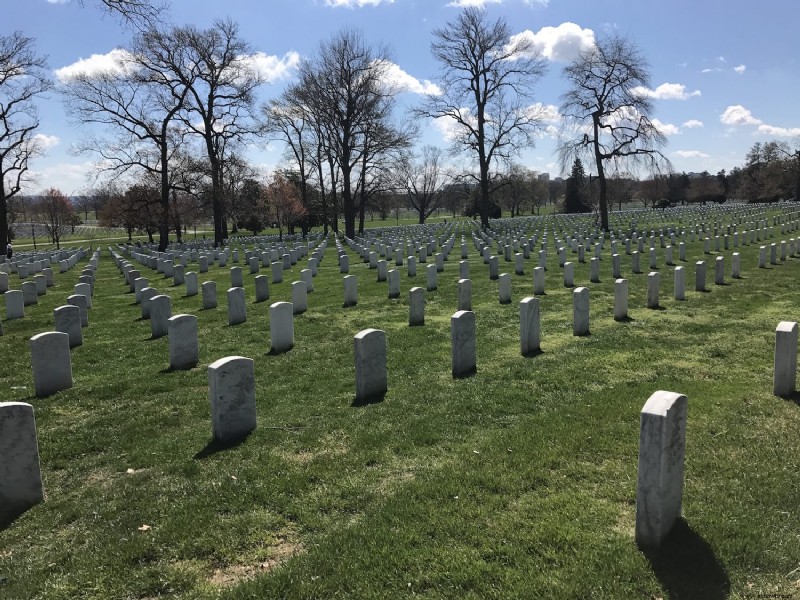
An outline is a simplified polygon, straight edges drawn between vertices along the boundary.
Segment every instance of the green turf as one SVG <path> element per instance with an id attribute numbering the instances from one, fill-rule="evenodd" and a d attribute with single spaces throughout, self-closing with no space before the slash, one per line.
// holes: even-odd
<path id="1" fill-rule="evenodd" d="M 591 336 L 572 336 L 571 290 L 563 287 L 555 250 L 549 250 L 546 295 L 541 296 L 542 354 L 520 357 L 518 301 L 532 293 L 533 258 L 526 262 L 526 275 L 513 275 L 513 304 L 499 305 L 498 288 L 468 238 L 478 339 L 476 375 L 455 381 L 450 374 L 450 318 L 456 307 L 459 243 L 439 277 L 439 290 L 426 293 L 426 325 L 408 328 L 408 288 L 425 285 L 424 268 L 412 279 L 401 266 L 402 299 L 388 300 L 386 286 L 350 251 L 351 273 L 358 276 L 359 305 L 343 309 L 342 283 L 332 238 L 309 298 L 309 311 L 295 318 L 295 349 L 269 356 L 269 303 L 287 300 L 305 259 L 270 288 L 270 302 L 255 305 L 253 277 L 245 274 L 248 322 L 229 328 L 224 293 L 229 284 L 228 268 L 213 267 L 198 280 L 217 280 L 220 308 L 201 311 L 201 296 L 185 297 L 185 288 L 138 266 L 153 287 L 172 297 L 173 312 L 199 316 L 201 366 L 186 372 L 168 371 L 168 339 L 150 340 L 150 328 L 104 247 L 83 347 L 72 350 L 74 388 L 43 399 L 34 398 L 28 338 L 53 328 L 52 309 L 64 303 L 81 268 L 65 273 L 23 320 L 3 321 L 5 335 L 0 340 L 0 383 L 4 400 L 30 402 L 35 407 L 46 499 L 0 533 L 0 597 L 4 599 L 219 598 L 800 598 L 800 405 L 771 395 L 774 331 L 780 320 L 798 320 L 797 287 L 800 258 L 757 270 L 758 244 L 741 247 L 743 280 L 730 280 L 730 251 L 725 253 L 728 286 L 713 285 L 713 260 L 698 241 L 687 245 L 687 300 L 672 300 L 672 273 L 659 249 L 662 311 L 645 309 L 647 259 L 641 275 L 632 275 L 622 247 L 623 275 L 630 280 L 630 321 L 614 322 L 610 254 L 605 248 L 599 284 L 589 284 L 588 264 L 575 264 L 575 283 L 591 288 Z M 689 396 L 683 521 L 660 553 L 645 555 L 633 542 L 639 413 L 650 394 L 660 388 Z M 207 365 L 231 354 L 255 359 L 258 427 L 243 443 L 223 450 L 211 444 Z M 389 391 L 381 402 L 354 407 L 353 335 L 370 326 L 387 334 Z M 709 261 L 708 293 L 694 292 L 694 261 Z M 501 261 L 500 271 L 513 273 L 513 264 Z"/>

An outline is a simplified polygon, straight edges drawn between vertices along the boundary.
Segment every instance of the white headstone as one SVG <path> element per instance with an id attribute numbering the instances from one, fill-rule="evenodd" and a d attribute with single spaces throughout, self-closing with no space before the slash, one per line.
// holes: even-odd
<path id="1" fill-rule="evenodd" d="M 472 310 L 472 304 L 471 300 L 472 296 L 472 284 L 470 279 L 463 278 L 458 280 L 457 287 L 458 300 L 457 309 L 460 310 Z"/>
<path id="2" fill-rule="evenodd" d="M 409 293 L 409 326 L 419 326 L 424 325 L 424 308 L 425 304 L 424 293 L 424 289 L 420 287 L 413 287 Z"/>
<path id="3" fill-rule="evenodd" d="M 388 297 L 391 299 L 400 298 L 400 273 L 395 269 L 391 269 L 388 273 Z"/>
<path id="4" fill-rule="evenodd" d="M 511 303 L 512 285 L 511 275 L 507 273 L 502 273 L 499 277 L 499 291 L 498 295 L 500 304 L 507 304 Z"/>
<path id="5" fill-rule="evenodd" d="M 526 297 L 520 303 L 520 335 L 521 355 L 527 356 L 540 350 L 540 314 L 539 299 L 534 297 Z"/>
<path id="6" fill-rule="evenodd" d="M 270 328 L 271 350 L 272 354 L 285 352 L 291 349 L 294 344 L 293 309 L 292 304 L 287 302 L 277 302 L 270 305 Z"/>
<path id="7" fill-rule="evenodd" d="M 572 262 L 565 262 L 564 267 L 563 280 L 564 278 L 564 287 L 574 287 L 574 266 Z"/>
<path id="8" fill-rule="evenodd" d="M 796 384 L 797 361 L 798 327 L 798 322 L 783 321 L 777 326 L 776 333 L 774 364 L 774 376 L 773 393 L 777 396 L 787 396 L 795 392 Z"/>
<path id="9" fill-rule="evenodd" d="M 301 281 L 305 282 L 307 291 L 308 294 L 314 291 L 313 278 L 313 272 L 309 269 L 302 269 L 300 272 Z"/>
<path id="10" fill-rule="evenodd" d="M 294 314 L 301 314 L 307 311 L 308 307 L 307 294 L 307 287 L 305 281 L 294 281 L 291 286 L 291 295 Z"/>
<path id="11" fill-rule="evenodd" d="M 681 514 L 687 414 L 687 398 L 683 395 L 666 391 L 657 391 L 648 399 L 641 412 L 635 535 L 637 543 L 644 547 L 658 547 L 668 534 Z"/>
<path id="12" fill-rule="evenodd" d="M 243 438 L 256 428 L 255 377 L 253 359 L 231 356 L 216 361 L 208 367 L 209 390 L 212 418 L 212 431 L 214 439 L 223 442 L 235 441 Z"/>
<path id="13" fill-rule="evenodd" d="M 68 334 L 60 332 L 46 332 L 31 337 L 30 342 L 35 393 L 37 397 L 48 396 L 58 391 L 71 388 L 73 384 L 69 340 Z"/>
<path id="14" fill-rule="evenodd" d="M 589 315 L 589 289 L 584 287 L 578 287 L 573 292 L 573 334 L 576 336 L 584 336 L 589 334 Z"/>
<path id="15" fill-rule="evenodd" d="M 199 361 L 198 326 L 197 316 L 185 314 L 180 314 L 172 317 L 168 320 L 169 354 L 170 358 L 170 368 L 174 370 L 186 370 L 195 367 Z"/>
<path id="16" fill-rule="evenodd" d="M 416 257 L 412 256 L 408 256 L 407 263 L 407 271 L 409 277 L 416 277 L 416 263 L 417 265 Z"/>
<path id="17" fill-rule="evenodd" d="M 86 296 L 87 300 L 87 308 L 92 308 L 92 298 L 90 285 L 86 283 L 80 283 L 73 286 L 73 293 L 77 295 L 82 295 Z"/>
<path id="18" fill-rule="evenodd" d="M 451 337 L 452 371 L 453 377 L 462 377 L 473 373 L 476 369 L 475 313 L 471 311 L 461 311 L 455 313 L 451 318 Z"/>
<path id="19" fill-rule="evenodd" d="M 152 338 L 156 339 L 168 335 L 168 319 L 172 316 L 171 303 L 171 298 L 166 295 L 156 295 L 151 298 L 150 303 L 150 321 Z"/>
<path id="20" fill-rule="evenodd" d="M 269 280 L 268 276 L 264 275 L 258 275 L 254 278 L 255 288 L 256 302 L 263 302 L 269 299 Z"/>
<path id="21" fill-rule="evenodd" d="M 283 262 L 276 261 L 272 263 L 271 262 L 272 282 L 274 284 L 283 282 Z"/>
<path id="22" fill-rule="evenodd" d="M 79 307 L 82 327 L 87 327 L 89 323 L 88 318 L 88 309 L 86 296 L 82 295 L 70 295 L 67 299 L 67 304 Z M 153 288 L 145 288 L 149 290 Z M 154 289 L 152 293 L 156 293 Z"/>
<path id="23" fill-rule="evenodd" d="M 647 287 L 647 308 L 655 309 L 659 307 L 659 297 L 660 275 L 658 272 L 651 272 L 648 274 Z"/>
<path id="24" fill-rule="evenodd" d="M 55 308 L 54 311 L 55 331 L 68 334 L 69 340 L 69 347 L 72 348 L 82 345 L 82 329 L 80 311 L 79 306 L 67 305 Z"/>
<path id="25" fill-rule="evenodd" d="M 469 263 L 466 259 L 459 262 L 459 269 L 460 279 L 469 279 Z"/>
<path id="26" fill-rule="evenodd" d="M 740 254 L 736 251 L 732 256 L 732 278 L 737 279 L 741 278 L 741 263 Z"/>
<path id="27" fill-rule="evenodd" d="M 696 261 L 696 284 L 695 291 L 705 291 L 706 273 L 706 263 L 703 261 Z"/>
<path id="28" fill-rule="evenodd" d="M 357 305 L 358 300 L 357 285 L 357 278 L 353 275 L 347 275 L 343 277 L 344 291 L 344 306 L 347 307 Z"/>
<path id="29" fill-rule="evenodd" d="M 38 304 L 38 296 L 36 283 L 33 281 L 26 281 L 21 284 L 21 289 L 23 298 L 23 302 L 25 306 L 35 305 Z"/>
<path id="30" fill-rule="evenodd" d="M 676 266 L 674 272 L 674 296 L 675 300 L 681 301 L 685 300 L 686 282 L 685 271 L 683 266 Z"/>
<path id="31" fill-rule="evenodd" d="M 354 339 L 356 394 L 357 401 L 364 401 L 383 394 L 387 391 L 387 363 L 386 336 L 384 331 L 375 329 L 367 329 L 358 333 Z"/>
<path id="32" fill-rule="evenodd" d="M 198 277 L 196 272 L 190 272 L 192 271 L 186 273 L 185 278 L 186 292 L 186 296 L 189 297 L 194 296 L 198 294 Z"/>
<path id="33" fill-rule="evenodd" d="M 625 321 L 628 317 L 628 280 L 620 278 L 615 280 L 614 292 L 615 296 L 614 303 L 614 319 L 617 321 Z"/>
<path id="34" fill-rule="evenodd" d="M 216 288 L 216 281 L 207 281 L 202 283 L 202 299 L 203 309 L 206 310 L 216 308 L 218 304 Z"/>
<path id="35" fill-rule="evenodd" d="M 229 326 L 237 325 L 246 322 L 246 301 L 244 288 L 240 287 L 234 287 L 227 290 L 228 318 Z"/>
<path id="36" fill-rule="evenodd" d="M 22 318 L 25 316 L 24 309 L 24 299 L 22 291 L 18 290 L 10 290 L 4 293 L 4 298 L 6 310 L 6 320 L 12 320 Z"/>
<path id="37" fill-rule="evenodd" d="M 33 408 L 30 404 L 19 402 L 0 402 L 0 527 L 2 527 L 27 509 L 43 501 L 44 495 L 40 467 L 37 434 Z"/>
<path id="38" fill-rule="evenodd" d="M 539 266 L 534 268 L 533 273 L 533 279 L 534 295 L 543 295 L 545 292 L 545 271 L 544 267 Z"/>
<path id="39" fill-rule="evenodd" d="M 724 257 L 722 256 L 717 256 L 715 260 L 715 285 L 724 285 L 725 274 L 724 271 L 725 270 Z"/>
<path id="40" fill-rule="evenodd" d="M 241 267 L 230 267 L 230 273 L 231 287 L 235 287 L 244 288 L 243 275 Z"/>

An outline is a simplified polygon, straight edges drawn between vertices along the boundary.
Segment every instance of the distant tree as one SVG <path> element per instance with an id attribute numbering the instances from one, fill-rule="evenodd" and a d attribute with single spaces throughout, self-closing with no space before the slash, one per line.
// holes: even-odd
<path id="1" fill-rule="evenodd" d="M 667 198 L 671 204 L 684 204 L 688 198 L 688 191 L 690 183 L 687 173 L 676 174 L 678 173 L 674 173 L 669 175 L 667 182 Z"/>
<path id="2" fill-rule="evenodd" d="M 471 154 L 478 162 L 477 178 L 481 195 L 479 203 L 482 227 L 488 227 L 491 190 L 491 170 L 495 161 L 508 161 L 523 148 L 533 146 L 535 132 L 541 127 L 541 114 L 532 108 L 534 87 L 546 71 L 546 62 L 532 41 L 522 37 L 512 38 L 510 26 L 503 18 L 491 22 L 485 9 L 468 7 L 443 28 L 434 29 L 431 50 L 442 69 L 440 94 L 429 94 L 417 114 L 424 117 L 447 120 L 455 126 L 454 149 Z"/>
<path id="3" fill-rule="evenodd" d="M 297 186 L 292 183 L 282 172 L 276 171 L 272 176 L 265 188 L 264 195 L 266 202 L 266 208 L 269 220 L 279 229 L 279 236 L 281 240 L 283 232 L 307 214 L 307 210 L 302 204 Z"/>
<path id="4" fill-rule="evenodd" d="M 549 202 L 554 205 L 558 203 L 563 196 L 565 192 L 565 183 L 562 179 L 554 180 L 556 179 L 548 181 L 548 188 Z"/>
<path id="5" fill-rule="evenodd" d="M 536 179 L 535 173 L 518 163 L 511 162 L 504 173 L 501 173 L 497 179 L 498 184 L 495 195 L 503 208 L 509 209 L 512 218 L 521 215 L 525 204 L 530 204 L 534 195 Z"/>
<path id="6" fill-rule="evenodd" d="M 68 231 L 72 225 L 75 216 L 75 212 L 70 199 L 59 190 L 55 188 L 49 188 L 38 200 L 36 204 L 36 212 L 42 224 L 50 237 L 53 244 L 60 248 L 60 240 Z"/>
<path id="7" fill-rule="evenodd" d="M 649 66 L 636 45 L 630 39 L 614 36 L 600 41 L 591 49 L 580 54 L 578 58 L 565 68 L 564 75 L 567 80 L 567 90 L 563 95 L 560 110 L 563 120 L 559 149 L 563 170 L 576 156 L 590 157 L 596 169 L 599 188 L 599 206 L 601 226 L 604 230 L 609 231 L 607 179 L 606 174 L 607 163 L 642 162 L 655 172 L 671 169 L 669 161 L 658 149 L 666 143 L 666 138 L 650 119 L 653 109 L 652 100 L 640 90 L 650 85 Z"/>
<path id="8" fill-rule="evenodd" d="M 707 171 L 703 171 L 699 176 L 691 178 L 688 193 L 689 202 L 698 202 L 704 204 L 710 201 L 718 202 L 724 198 L 722 187 L 718 178 L 713 176 Z"/>
<path id="9" fill-rule="evenodd" d="M 397 173 L 399 188 L 405 191 L 409 206 L 418 214 L 418 223 L 423 224 L 430 215 L 442 206 L 447 188 L 453 179 L 444 165 L 441 149 L 431 146 L 424 146 L 417 157 L 408 156 L 400 163 Z"/>
<path id="10" fill-rule="evenodd" d="M 564 208 L 564 212 L 569 213 L 585 213 L 591 211 L 591 207 L 589 202 L 586 175 L 581 160 L 575 157 L 572 167 L 571 173 L 566 182 Z"/>
<path id="11" fill-rule="evenodd" d="M 35 100 L 50 89 L 52 85 L 47 76 L 45 58 L 37 55 L 33 39 L 23 36 L 20 31 L 6 36 L 0 36 L 0 247 L 4 248 L 9 240 L 9 205 L 12 198 L 19 193 L 29 174 L 30 161 L 42 154 L 42 148 L 34 133 L 40 124 Z"/>

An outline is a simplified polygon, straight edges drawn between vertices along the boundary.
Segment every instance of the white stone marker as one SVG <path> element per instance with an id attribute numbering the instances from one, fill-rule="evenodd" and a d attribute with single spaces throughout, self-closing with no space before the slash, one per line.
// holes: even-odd
<path id="1" fill-rule="evenodd" d="M 760 246 L 759 251 L 758 268 L 766 268 L 766 246 Z"/>
<path id="2" fill-rule="evenodd" d="M 706 287 L 705 285 L 706 281 L 706 263 L 703 261 L 697 261 L 696 266 L 696 285 L 695 287 L 696 291 L 705 291 Z"/>
<path id="3" fill-rule="evenodd" d="M 345 274 L 349 273 L 349 255 L 344 254 L 339 257 L 339 266 L 341 274 Z"/>
<path id="4" fill-rule="evenodd" d="M 265 275 L 258 275 L 254 278 L 255 286 L 255 303 L 263 302 L 269 299 L 269 278 Z"/>
<path id="5" fill-rule="evenodd" d="M 563 278 L 563 282 L 565 287 L 574 287 L 574 264 L 571 262 L 565 262 L 564 267 Z"/>
<path id="6" fill-rule="evenodd" d="M 23 302 L 25 306 L 35 305 L 38 304 L 38 296 L 36 283 L 32 281 L 26 281 L 21 284 L 21 289 L 23 297 Z"/>
<path id="7" fill-rule="evenodd" d="M 427 280 L 427 291 L 433 291 L 437 290 L 438 286 L 438 272 L 435 264 L 428 264 L 426 268 Z"/>
<path id="8" fill-rule="evenodd" d="M 589 289 L 584 287 L 577 287 L 573 293 L 573 335 L 578 336 L 584 336 L 590 334 L 589 325 Z"/>
<path id="9" fill-rule="evenodd" d="M 534 268 L 533 275 L 533 279 L 534 295 L 543 295 L 545 292 L 545 271 L 544 267 L 539 266 Z"/>
<path id="10" fill-rule="evenodd" d="M 180 264 L 176 264 L 173 268 L 173 286 L 177 286 L 185 284 L 185 267 Z"/>
<path id="11" fill-rule="evenodd" d="M 520 301 L 520 337 L 521 355 L 527 356 L 540 350 L 540 310 L 539 299 L 534 297 L 527 297 Z"/>
<path id="12" fill-rule="evenodd" d="M 399 271 L 395 269 L 388 270 L 388 297 L 391 299 L 400 298 L 400 275 Z"/>
<path id="13" fill-rule="evenodd" d="M 208 281 L 202 283 L 202 297 L 203 309 L 206 310 L 216 308 L 218 304 L 216 288 L 216 282 L 212 281 Z"/>
<path id="14" fill-rule="evenodd" d="M 592 257 L 590 261 L 590 282 L 595 283 L 600 283 L 600 261 L 596 257 Z"/>
<path id="15" fill-rule="evenodd" d="M 409 255 L 407 261 L 407 273 L 409 277 L 416 277 L 416 270 L 417 260 L 415 256 Z"/>
<path id="16" fill-rule="evenodd" d="M 242 288 L 244 287 L 243 279 L 243 275 L 241 267 L 232 267 L 230 270 L 230 275 L 231 285 L 232 289 L 237 287 Z"/>
<path id="17" fill-rule="evenodd" d="M 686 280 L 684 266 L 677 266 L 674 270 L 674 296 L 675 300 L 681 301 L 685 300 Z"/>
<path id="18" fill-rule="evenodd" d="M 185 278 L 186 292 L 186 296 L 189 297 L 194 296 L 198 294 L 198 277 L 196 272 L 190 272 L 192 271 L 186 273 Z"/>
<path id="19" fill-rule="evenodd" d="M 511 275 L 507 273 L 502 273 L 499 277 L 499 289 L 498 296 L 500 304 L 511 304 L 512 286 L 512 282 Z"/>
<path id="20" fill-rule="evenodd" d="M 207 256 L 201 256 L 198 258 L 199 268 L 199 272 L 202 273 L 208 272 L 208 265 L 209 261 Z"/>
<path id="21" fill-rule="evenodd" d="M 715 260 L 715 285 L 724 285 L 725 271 L 724 256 L 717 256 Z"/>
<path id="22" fill-rule="evenodd" d="M 166 295 L 158 295 L 152 297 L 150 301 L 150 316 L 151 334 L 154 339 L 160 338 L 168 334 L 168 319 L 172 316 L 171 303 L 171 298 Z"/>
<path id="23" fill-rule="evenodd" d="M 732 256 L 732 278 L 737 279 L 741 278 L 741 265 L 740 254 L 736 251 Z"/>
<path id="24" fill-rule="evenodd" d="M 628 280 L 620 278 L 615 280 L 614 293 L 614 319 L 617 321 L 625 321 L 628 317 Z"/>
<path id="25" fill-rule="evenodd" d="M 73 285 L 73 293 L 77 295 L 82 295 L 86 296 L 87 300 L 87 308 L 92 308 L 92 301 L 91 288 L 89 284 L 85 283 L 81 283 Z"/>
<path id="26" fill-rule="evenodd" d="M 459 262 L 459 275 L 460 279 L 469 279 L 469 263 L 466 259 Z"/>
<path id="27" fill-rule="evenodd" d="M 275 302 L 270 307 L 270 329 L 271 353 L 275 354 L 285 352 L 293 348 L 294 342 L 293 311 L 292 304 L 287 302 Z"/>
<path id="28" fill-rule="evenodd" d="M 458 279 L 457 288 L 457 310 L 472 310 L 472 304 L 471 300 L 472 296 L 472 287 L 471 280 L 466 278 Z"/>
<path id="29" fill-rule="evenodd" d="M 638 251 L 633 251 L 631 254 L 632 273 L 637 274 L 641 273 L 640 266 L 640 256 Z"/>
<path id="30" fill-rule="evenodd" d="M 783 321 L 777 326 L 776 333 L 774 364 L 774 373 L 773 394 L 777 396 L 786 396 L 795 392 L 796 385 L 798 328 L 798 322 Z"/>
<path id="31" fill-rule="evenodd" d="M 34 276 L 33 281 L 35 282 L 37 290 L 37 295 L 41 296 L 46 294 L 47 282 L 46 278 L 43 274 L 39 274 Z"/>
<path id="32" fill-rule="evenodd" d="M 347 275 L 343 277 L 344 291 L 344 306 L 347 307 L 357 305 L 358 300 L 357 285 L 357 280 L 356 276 L 351 275 Z"/>
<path id="33" fill-rule="evenodd" d="M 291 294 L 293 310 L 293 314 L 301 314 L 307 311 L 308 307 L 307 292 L 307 287 L 305 281 L 296 281 L 291 284 Z"/>
<path id="34" fill-rule="evenodd" d="M 685 395 L 664 391 L 656 391 L 649 398 L 641 411 L 635 537 L 637 544 L 643 547 L 657 547 L 669 533 L 681 513 L 687 413 L 687 399 Z"/>
<path id="35" fill-rule="evenodd" d="M 4 272 L 0 272 L 0 293 L 6 293 L 9 289 L 9 284 L 8 273 Z"/>
<path id="36" fill-rule="evenodd" d="M 18 290 L 11 290 L 4 293 L 4 297 L 6 310 L 6 316 L 7 320 L 12 320 L 22 318 L 25 316 L 24 309 L 24 299 L 22 291 Z"/>
<path id="37" fill-rule="evenodd" d="M 451 318 L 452 377 L 462 377 L 473 373 L 476 369 L 476 349 L 475 326 L 475 312 L 462 310 L 455 313 Z"/>
<path id="38" fill-rule="evenodd" d="M 283 262 L 276 261 L 271 263 L 272 283 L 281 283 L 283 280 Z"/>
<path id="39" fill-rule="evenodd" d="M 774 265 L 778 264 L 777 255 L 777 246 L 775 243 L 771 243 L 770 246 L 770 265 Z"/>
<path id="40" fill-rule="evenodd" d="M 73 384 L 69 340 L 68 334 L 60 332 L 46 332 L 31 337 L 30 342 L 35 393 L 38 398 L 48 396 L 58 391 L 71 388 Z"/>
<path id="41" fill-rule="evenodd" d="M 618 254 L 612 254 L 612 278 L 617 279 L 621 278 L 621 256 Z"/>
<path id="42" fill-rule="evenodd" d="M 656 252 L 655 248 L 651 248 L 649 251 L 649 268 L 652 269 L 656 269 L 657 267 L 657 261 Z"/>
<path id="43" fill-rule="evenodd" d="M 420 326 L 424 325 L 424 310 L 425 304 L 424 289 L 420 287 L 413 287 L 409 292 L 409 326 Z"/>
<path id="44" fill-rule="evenodd" d="M 260 268 L 260 262 L 258 257 L 254 256 L 249 259 L 249 268 L 250 274 L 255 274 L 259 272 Z M 233 279 L 232 284 L 233 286 Z M 237 286 L 240 287 L 242 286 Z"/>
<path id="45" fill-rule="evenodd" d="M 87 327 L 89 323 L 88 318 L 88 309 L 86 296 L 81 295 L 70 295 L 67 299 L 67 304 L 79 307 L 82 327 Z M 153 290 L 154 294 L 157 291 Z M 150 287 L 145 289 L 151 289 Z"/>
<path id="46" fill-rule="evenodd" d="M 246 301 L 244 288 L 240 287 L 234 287 L 227 290 L 228 318 L 229 326 L 237 325 L 246 322 Z"/>
<path id="47" fill-rule="evenodd" d="M 520 275 L 524 275 L 524 256 L 520 253 L 515 253 L 515 274 Z"/>
<path id="48" fill-rule="evenodd" d="M 248 358 L 233 356 L 217 360 L 208 367 L 209 390 L 212 418 L 212 433 L 214 439 L 223 442 L 235 441 L 243 438 L 256 428 L 255 378 L 254 371 L 254 361 Z"/>
<path id="49" fill-rule="evenodd" d="M 489 276 L 490 280 L 494 280 L 498 279 L 499 275 L 499 261 L 498 257 L 493 255 L 489 259 Z"/>
<path id="50" fill-rule="evenodd" d="M 381 282 L 386 281 L 388 269 L 387 261 L 382 259 L 377 261 L 376 268 L 377 266 L 377 282 Z"/>
<path id="51" fill-rule="evenodd" d="M 356 401 L 364 401 L 382 395 L 387 391 L 387 361 L 386 336 L 384 331 L 375 329 L 365 329 L 358 333 L 354 338 L 355 371 L 356 389 Z"/>
<path id="52" fill-rule="evenodd" d="M 647 287 L 647 308 L 655 309 L 659 307 L 659 297 L 660 275 L 658 272 L 651 272 L 648 274 Z"/>
<path id="53" fill-rule="evenodd" d="M 170 358 L 170 369 L 177 370 L 187 370 L 196 366 L 199 361 L 198 326 L 197 316 L 185 314 L 179 314 L 168 319 L 169 354 Z"/>
<path id="54" fill-rule="evenodd" d="M 82 345 L 82 331 L 80 311 L 80 307 L 69 305 L 54 308 L 55 331 L 68 334 L 69 340 L 69 347 L 72 348 Z"/>
<path id="55" fill-rule="evenodd" d="M 44 494 L 41 475 L 37 436 L 33 407 L 29 404 L 20 402 L 0 402 L 0 524 L 9 521 L 44 499 Z"/>
<path id="56" fill-rule="evenodd" d="M 307 292 L 310 293 L 314 291 L 313 278 L 313 274 L 311 269 L 302 269 L 300 272 L 301 281 L 306 283 Z"/>

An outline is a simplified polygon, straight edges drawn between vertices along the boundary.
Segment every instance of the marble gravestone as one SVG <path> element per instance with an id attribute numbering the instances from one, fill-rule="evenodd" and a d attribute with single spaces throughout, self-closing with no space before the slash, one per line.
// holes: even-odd
<path id="1" fill-rule="evenodd" d="M 33 408 L 30 404 L 19 402 L 0 402 L 0 528 L 29 508 L 43 501 L 44 497 L 40 466 L 37 435 Z"/>
<path id="2" fill-rule="evenodd" d="M 215 440 L 222 442 L 230 442 L 239 440 L 245 437 L 256 428 L 255 377 L 253 360 L 245 357 L 233 356 L 217 360 L 208 367 L 209 390 L 212 418 L 212 433 Z"/>
<path id="3" fill-rule="evenodd" d="M 386 336 L 384 331 L 375 329 L 366 329 L 358 333 L 354 338 L 355 371 L 356 387 L 356 401 L 365 401 L 383 394 L 387 391 L 387 363 Z"/>

